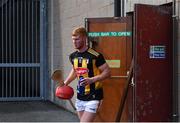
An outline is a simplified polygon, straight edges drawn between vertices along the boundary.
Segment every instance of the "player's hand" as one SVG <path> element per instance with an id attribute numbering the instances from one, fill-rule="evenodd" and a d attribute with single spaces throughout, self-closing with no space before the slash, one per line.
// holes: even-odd
<path id="1" fill-rule="evenodd" d="M 85 86 L 93 83 L 93 79 L 91 78 L 85 78 L 80 82 L 80 86 Z"/>

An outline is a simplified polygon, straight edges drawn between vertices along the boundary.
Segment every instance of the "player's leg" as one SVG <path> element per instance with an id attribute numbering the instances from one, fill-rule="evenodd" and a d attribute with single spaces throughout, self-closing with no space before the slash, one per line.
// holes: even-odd
<path id="1" fill-rule="evenodd" d="M 84 112 L 85 108 L 84 104 L 85 104 L 83 101 L 76 99 L 75 105 L 76 109 L 79 119 L 81 119 L 82 116 Z"/>
<path id="2" fill-rule="evenodd" d="M 95 113 L 84 111 L 84 112 L 80 119 L 80 122 L 93 122 L 95 118 L 96 114 L 97 113 Z"/>
<path id="3" fill-rule="evenodd" d="M 92 122 L 95 118 L 97 110 L 99 105 L 99 101 L 98 100 L 95 100 L 91 101 L 87 101 L 85 105 L 85 110 L 82 116 L 81 117 L 80 121 L 83 122 Z"/>
<path id="4" fill-rule="evenodd" d="M 84 112 L 85 111 L 77 111 L 78 117 L 80 119 L 81 119 Z"/>

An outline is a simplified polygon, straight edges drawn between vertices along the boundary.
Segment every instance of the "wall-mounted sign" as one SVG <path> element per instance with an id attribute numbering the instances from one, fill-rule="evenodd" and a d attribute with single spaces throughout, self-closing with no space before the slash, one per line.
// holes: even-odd
<path id="1" fill-rule="evenodd" d="M 90 37 L 99 37 L 112 36 L 119 36 L 117 37 L 122 36 L 131 36 L 131 32 L 89 32 L 88 35 Z"/>
<path id="2" fill-rule="evenodd" d="M 106 60 L 106 61 L 110 68 L 120 68 L 120 60 Z"/>
<path id="3" fill-rule="evenodd" d="M 166 56 L 165 47 L 166 49 L 166 47 L 162 45 L 156 45 L 154 46 L 150 46 L 150 51 L 149 55 L 151 55 L 148 57 L 153 58 L 165 58 Z"/>

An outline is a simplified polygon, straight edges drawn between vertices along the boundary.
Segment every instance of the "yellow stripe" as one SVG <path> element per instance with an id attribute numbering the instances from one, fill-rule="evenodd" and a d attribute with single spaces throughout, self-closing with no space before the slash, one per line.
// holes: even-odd
<path id="1" fill-rule="evenodd" d="M 87 59 L 83 58 L 82 61 L 82 68 L 87 68 Z"/>
<path id="2" fill-rule="evenodd" d="M 96 57 L 100 54 L 94 50 L 90 48 L 89 47 L 88 52 L 96 56 Z"/>
<path id="3" fill-rule="evenodd" d="M 100 74 L 100 70 L 96 67 L 95 62 L 95 60 L 93 60 L 93 68 L 94 76 L 95 76 Z M 102 83 L 98 81 L 96 82 L 95 83 L 95 90 L 101 88 L 102 88 Z"/>
<path id="4" fill-rule="evenodd" d="M 87 68 L 87 59 L 83 58 L 82 61 L 82 68 Z M 90 85 L 86 85 L 88 86 L 85 86 L 85 95 L 90 93 Z M 87 78 L 88 77 L 88 73 L 82 75 L 84 76 L 82 77 Z"/>
<path id="5" fill-rule="evenodd" d="M 98 56 L 100 54 L 98 53 L 92 49 L 87 50 L 92 54 L 96 56 Z"/>
<path id="6" fill-rule="evenodd" d="M 78 68 L 78 59 L 76 57 L 74 60 L 74 68 Z"/>

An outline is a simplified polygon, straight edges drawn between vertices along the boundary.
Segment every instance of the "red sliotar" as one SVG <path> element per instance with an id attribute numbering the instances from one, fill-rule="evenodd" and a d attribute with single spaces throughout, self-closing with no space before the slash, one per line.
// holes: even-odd
<path id="1" fill-rule="evenodd" d="M 58 86 L 56 89 L 55 95 L 59 98 L 62 99 L 71 99 L 73 97 L 74 93 L 74 91 L 72 87 L 68 86 L 60 86 L 62 87 Z"/>

